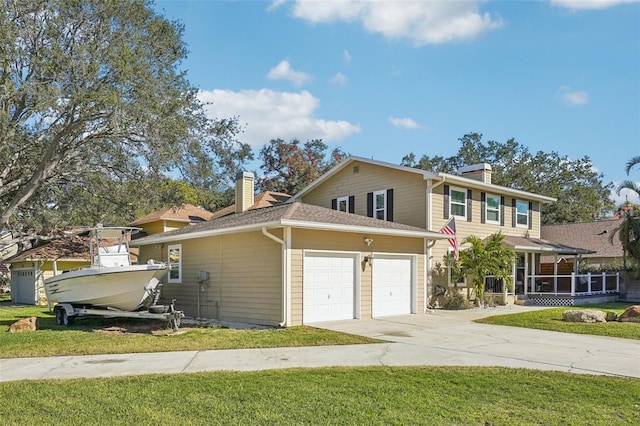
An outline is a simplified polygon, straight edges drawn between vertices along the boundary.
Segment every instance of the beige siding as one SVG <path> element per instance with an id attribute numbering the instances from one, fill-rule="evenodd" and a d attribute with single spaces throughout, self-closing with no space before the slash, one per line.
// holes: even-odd
<path id="1" fill-rule="evenodd" d="M 149 235 L 163 233 L 164 231 L 164 226 L 163 222 L 160 220 L 158 221 L 152 222 L 144 224 L 140 226 L 143 230 L 143 231 Z"/>
<path id="2" fill-rule="evenodd" d="M 278 325 L 282 320 L 281 246 L 258 232 L 237 234 L 186 240 L 181 242 L 182 246 L 182 283 L 164 283 L 163 288 L 163 300 L 176 299 L 177 308 L 185 311 L 186 316 L 209 318 L 232 322 L 245 322 L 268 325 Z M 167 244 L 163 244 L 161 254 L 159 248 L 155 246 L 141 246 L 141 262 L 152 258 L 167 261 Z M 201 271 L 209 272 L 209 281 L 201 284 L 197 282 Z"/>
<path id="3" fill-rule="evenodd" d="M 426 182 L 421 175 L 373 165 L 356 161 L 328 179 L 303 197 L 302 202 L 331 208 L 331 200 L 338 197 L 355 196 L 355 214 L 367 216 L 367 193 L 381 190 L 394 189 L 394 204 L 393 221 L 423 228 L 426 226 Z M 358 167 L 358 173 L 354 172 L 354 167 Z"/>

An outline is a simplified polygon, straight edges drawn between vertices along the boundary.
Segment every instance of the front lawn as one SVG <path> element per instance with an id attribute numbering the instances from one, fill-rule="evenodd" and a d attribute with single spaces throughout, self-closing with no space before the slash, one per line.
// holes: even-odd
<path id="1" fill-rule="evenodd" d="M 70 380 L 28 381 L 0 383 L 3 402 L 0 406 L 0 418 L 4 425 L 68 424 L 73 425 L 131 425 L 135 424 L 182 425 L 317 425 L 607 425 L 636 424 L 640 407 L 640 387 L 637 379 L 503 368 L 397 367 L 368 367 L 276 370 L 255 372 L 228 372 Z"/>
<path id="2" fill-rule="evenodd" d="M 564 322 L 562 314 L 567 309 L 590 309 L 615 312 L 619 315 L 632 304 L 628 303 L 608 303 L 594 305 L 571 307 L 563 307 L 544 309 L 513 314 L 498 315 L 480 319 L 475 322 L 487 324 L 502 325 L 573 333 L 597 335 L 633 339 L 640 339 L 640 323 L 621 322 L 587 323 Z"/>
<path id="3" fill-rule="evenodd" d="M 173 334 L 162 321 L 129 319 L 79 318 L 72 327 L 56 326 L 54 315 L 45 307 L 32 306 L 22 307 L 0 307 L 0 338 L 1 358 L 71 355 L 107 354 L 202 350 L 248 348 L 286 347 L 375 343 L 379 341 L 370 338 L 304 326 L 281 329 L 277 328 L 257 329 L 236 329 L 220 327 L 195 327 L 183 324 L 178 333 Z M 11 333 L 6 332 L 12 323 L 19 319 L 32 316 L 39 317 L 40 329 L 35 332 Z"/>

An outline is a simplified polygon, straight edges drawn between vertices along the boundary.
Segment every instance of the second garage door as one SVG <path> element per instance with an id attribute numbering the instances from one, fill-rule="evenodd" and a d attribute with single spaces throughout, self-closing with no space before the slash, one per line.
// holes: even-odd
<path id="1" fill-rule="evenodd" d="M 373 278 L 372 315 L 376 317 L 408 314 L 412 313 L 412 300 L 414 276 L 414 258 L 410 256 L 389 256 L 375 255 L 373 269 Z"/>
<path id="2" fill-rule="evenodd" d="M 326 252 L 309 252 L 304 255 L 303 288 L 303 323 L 349 319 L 353 319 L 355 315 L 355 309 L 356 255 Z"/>

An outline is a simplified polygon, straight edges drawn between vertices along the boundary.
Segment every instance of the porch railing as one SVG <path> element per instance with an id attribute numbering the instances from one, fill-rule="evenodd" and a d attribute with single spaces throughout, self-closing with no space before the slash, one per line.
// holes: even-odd
<path id="1" fill-rule="evenodd" d="M 516 294 L 533 294 L 556 295 L 569 295 L 573 296 L 618 293 L 620 289 L 620 273 L 591 273 L 579 274 L 573 273 L 569 275 L 538 275 L 528 276 L 525 281 L 524 286 L 516 287 Z"/>

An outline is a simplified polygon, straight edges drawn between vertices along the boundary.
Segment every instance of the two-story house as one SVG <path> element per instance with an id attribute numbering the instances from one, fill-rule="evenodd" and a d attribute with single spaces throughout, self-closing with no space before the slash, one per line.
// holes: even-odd
<path id="1" fill-rule="evenodd" d="M 505 243 L 516 251 L 517 255 L 513 273 L 515 286 L 511 289 L 503 288 L 500 283 L 488 282 L 488 289 L 504 294 L 527 295 L 530 300 L 534 300 L 536 294 L 551 293 L 557 296 L 564 291 L 552 277 L 541 277 L 540 258 L 543 254 L 555 259 L 580 256 L 592 251 L 540 239 L 541 220 L 540 211 L 543 204 L 556 202 L 554 198 L 491 184 L 491 166 L 487 164 L 472 165 L 459 169 L 457 174 L 437 173 L 359 157 L 349 157 L 294 196 L 293 200 L 389 221 L 408 224 L 437 232 L 453 220 L 459 245 L 468 235 L 474 235 L 482 239 L 499 231 L 506 236 Z M 431 272 L 428 292 L 433 292 L 436 285 L 452 285 L 443 262 L 446 253 L 454 249 L 453 245 L 440 242 L 429 249 L 426 268 Z"/>
<path id="2" fill-rule="evenodd" d="M 140 247 L 140 263 L 152 259 L 170 262 L 172 268 L 162 287 L 163 300 L 176 299 L 176 306 L 190 317 L 278 326 L 290 326 L 333 320 L 352 319 L 424 312 L 427 302 L 427 252 L 434 241 L 448 239 L 446 235 L 417 226 L 356 215 L 317 205 L 289 201 L 281 194 L 264 205 L 257 205 L 254 195 L 253 174 L 244 172 L 237 176 L 235 209 L 215 213 L 212 219 L 186 227 L 133 240 L 130 245 Z"/>

